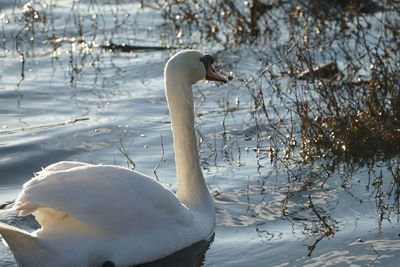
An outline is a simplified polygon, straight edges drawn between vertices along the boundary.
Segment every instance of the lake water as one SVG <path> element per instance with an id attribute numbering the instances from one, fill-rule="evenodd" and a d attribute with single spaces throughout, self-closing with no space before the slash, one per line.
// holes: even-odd
<path id="1" fill-rule="evenodd" d="M 35 171 L 60 160 L 68 160 L 129 166 L 120 149 L 124 148 L 135 162 L 137 170 L 153 177 L 172 189 L 176 188 L 174 157 L 168 112 L 163 86 L 163 67 L 166 61 L 177 50 L 171 49 L 162 51 L 148 50 L 126 53 L 99 48 L 108 40 L 121 44 L 151 46 L 171 45 L 184 47 L 189 44 L 180 44 L 165 27 L 160 12 L 147 8 L 141 8 L 139 2 L 123 1 L 117 5 L 87 1 L 74 1 L 72 8 L 70 1 L 35 1 L 32 8 L 18 1 L 11 3 L 0 3 L 1 34 L 0 53 L 0 205 L 14 200 L 24 182 L 30 179 Z M 270 174 L 275 172 L 268 159 L 258 160 L 252 149 L 257 141 L 243 136 L 254 134 L 255 125 L 251 118 L 251 97 L 240 81 L 235 79 L 226 85 L 202 82 L 194 87 L 201 156 L 203 171 L 215 202 L 217 217 L 217 225 L 213 242 L 194 248 L 194 252 L 180 253 L 159 266 L 277 266 L 397 266 L 400 259 L 400 234 L 398 213 L 395 209 L 382 215 L 382 204 L 377 199 L 378 190 L 369 188 L 368 170 L 361 167 L 349 180 L 343 181 L 340 170 L 321 186 L 316 182 L 320 177 L 310 177 L 309 183 L 289 181 L 284 173 Z M 257 58 L 245 57 L 240 63 L 240 55 L 246 55 L 247 47 L 237 47 L 233 50 L 223 50 L 219 45 L 203 44 L 194 47 L 207 53 L 217 53 L 217 61 L 225 74 L 232 72 L 250 74 L 261 66 Z M 23 218 L 4 212 L 0 214 L 0 220 L 31 231 L 37 226 L 31 217 Z M 0 243 L 0 266 L 16 266 L 11 253 Z M 319 216 L 336 231 L 333 235 L 319 238 L 321 220 Z M 383 165 L 374 169 L 384 177 L 391 175 Z M 392 184 L 384 180 L 381 187 L 388 189 Z M 18 50 L 24 52 L 24 65 Z M 384 199 L 395 202 L 396 196 Z M 34 27 L 27 26 L 32 19 Z M 310 198 L 314 208 L 310 209 Z M 78 41 L 84 36 L 85 42 Z"/>

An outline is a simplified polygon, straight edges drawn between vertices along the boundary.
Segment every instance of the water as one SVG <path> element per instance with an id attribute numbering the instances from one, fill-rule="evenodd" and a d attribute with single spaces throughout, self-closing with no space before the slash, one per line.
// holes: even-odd
<path id="1" fill-rule="evenodd" d="M 160 13 L 152 9 L 141 9 L 138 2 L 116 5 L 104 3 L 76 2 L 70 10 L 70 1 L 34 2 L 40 20 L 44 3 L 53 10 L 45 22 L 36 22 L 35 31 L 24 26 L 23 3 L 1 4 L 3 31 L 0 84 L 0 204 L 7 203 L 15 199 L 21 187 L 35 172 L 52 163 L 62 160 L 69 160 L 129 166 L 120 149 L 124 148 L 135 162 L 137 170 L 158 179 L 172 190 L 176 189 L 174 162 L 169 117 L 163 87 L 163 65 L 175 50 L 124 53 L 103 50 L 98 45 L 108 40 L 115 42 L 142 45 L 180 45 L 165 28 Z M 283 173 L 273 176 L 274 170 L 267 158 L 260 161 L 264 168 L 259 168 L 256 155 L 251 149 L 256 140 L 243 138 L 247 135 L 253 135 L 256 127 L 250 116 L 251 96 L 238 80 L 222 86 L 211 83 L 200 83 L 194 87 L 199 135 L 204 139 L 199 144 L 203 170 L 216 206 L 217 224 L 214 240 L 210 243 L 203 243 L 153 265 L 164 266 L 201 266 L 351 266 L 377 265 L 396 266 L 400 256 L 398 221 L 396 210 L 382 215 L 375 189 L 367 189 L 369 183 L 367 170 L 362 168 L 349 180 L 343 181 L 339 173 L 330 178 L 321 188 L 317 183 L 322 177 L 312 177 L 306 182 L 289 182 Z M 246 57 L 245 64 L 239 64 L 235 53 L 247 53 L 247 47 L 237 47 L 235 52 L 223 51 L 218 53 L 217 59 L 226 72 L 250 73 L 261 64 L 256 58 Z M 37 226 L 31 218 L 20 218 L 8 213 L 0 213 L 0 220 L 30 230 Z M 6 247 L 0 245 L 0 266 L 16 266 L 12 255 Z M 19 42 L 26 54 L 23 72 L 21 58 L 15 49 L 15 37 L 21 28 L 25 28 Z M 318 215 L 336 231 L 333 236 L 321 237 L 321 222 Z M 195 47 L 204 51 L 219 52 L 219 46 L 205 44 Z M 77 42 L 79 25 L 88 44 Z M 52 34 L 69 37 L 62 41 L 51 41 Z M 383 176 L 389 176 L 388 171 L 382 167 Z M 383 182 L 382 187 L 390 188 L 391 184 Z M 314 209 L 308 207 L 311 198 Z"/>

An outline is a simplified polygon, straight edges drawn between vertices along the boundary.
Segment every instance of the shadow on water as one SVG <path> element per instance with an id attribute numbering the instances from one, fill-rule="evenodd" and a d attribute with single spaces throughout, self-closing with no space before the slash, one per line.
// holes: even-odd
<path id="1" fill-rule="evenodd" d="M 197 267 L 201 266 L 205 263 L 205 259 L 206 253 L 212 243 L 214 239 L 215 234 L 213 234 L 209 240 L 205 240 L 201 241 L 181 250 L 174 253 L 166 257 L 149 263 L 137 265 L 135 266 L 139 267 Z"/>

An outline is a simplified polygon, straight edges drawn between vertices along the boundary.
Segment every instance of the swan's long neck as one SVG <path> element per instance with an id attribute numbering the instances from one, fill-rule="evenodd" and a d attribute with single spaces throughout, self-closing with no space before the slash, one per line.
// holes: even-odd
<path id="1" fill-rule="evenodd" d="M 174 144 L 176 167 L 178 183 L 177 195 L 181 202 L 192 208 L 205 209 L 212 209 L 213 205 L 200 167 L 197 146 L 194 124 L 194 112 L 193 95 L 190 82 L 178 77 L 169 77 L 167 72 L 165 83 L 168 102 L 171 118 Z"/>

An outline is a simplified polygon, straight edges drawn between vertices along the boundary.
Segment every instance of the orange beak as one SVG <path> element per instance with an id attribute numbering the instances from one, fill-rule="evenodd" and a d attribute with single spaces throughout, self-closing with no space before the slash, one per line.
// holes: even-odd
<path id="1" fill-rule="evenodd" d="M 216 72 L 212 65 L 213 64 L 208 64 L 208 66 L 206 74 L 206 80 L 214 81 L 218 81 L 222 82 L 227 83 L 227 80 L 222 76 Z"/>

